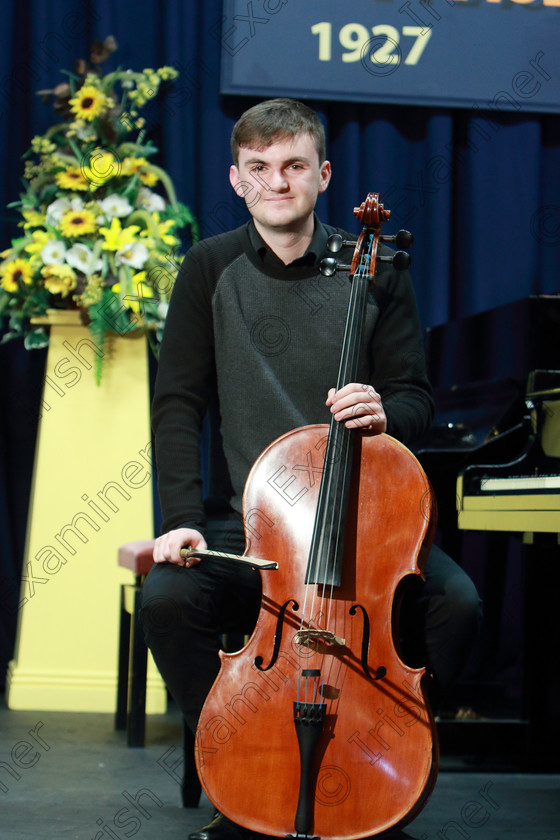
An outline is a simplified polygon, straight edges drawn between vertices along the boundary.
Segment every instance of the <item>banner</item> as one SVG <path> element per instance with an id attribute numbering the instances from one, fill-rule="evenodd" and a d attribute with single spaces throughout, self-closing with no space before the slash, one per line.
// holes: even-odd
<path id="1" fill-rule="evenodd" d="M 338 0 L 224 0 L 222 20 L 213 25 L 211 34 L 220 43 L 222 52 L 221 93 L 268 97 L 282 96 L 331 100 L 517 111 L 560 112 L 560 0 L 353 0 L 345 3 Z"/>

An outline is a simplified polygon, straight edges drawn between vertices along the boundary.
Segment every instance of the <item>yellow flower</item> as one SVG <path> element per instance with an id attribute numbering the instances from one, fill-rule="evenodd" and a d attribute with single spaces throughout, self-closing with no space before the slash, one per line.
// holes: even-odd
<path id="1" fill-rule="evenodd" d="M 24 248 L 25 251 L 33 255 L 39 254 L 49 240 L 50 236 L 45 230 L 35 230 L 32 234 L 32 239 Z"/>
<path id="2" fill-rule="evenodd" d="M 67 137 L 76 137 L 83 142 L 92 143 L 98 138 L 93 127 L 83 120 L 77 119 L 69 123 L 66 133 Z"/>
<path id="3" fill-rule="evenodd" d="M 41 173 L 41 167 L 37 166 L 30 161 L 26 161 L 24 167 L 24 179 L 27 181 L 31 181 Z"/>
<path id="4" fill-rule="evenodd" d="M 141 171 L 139 176 L 142 183 L 149 187 L 153 186 L 157 183 L 159 179 L 157 175 L 152 171 L 146 170 Z"/>
<path id="5" fill-rule="evenodd" d="M 173 245 L 178 244 L 179 240 L 174 236 L 167 232 L 175 226 L 175 222 L 172 218 L 163 222 L 158 222 L 157 228 L 159 237 L 165 244 L 173 246 Z"/>
<path id="6" fill-rule="evenodd" d="M 81 168 L 77 166 L 69 167 L 64 171 L 57 173 L 55 177 L 55 180 L 58 185 L 64 189 L 83 191 L 87 191 L 90 186 L 90 182 L 85 178 Z"/>
<path id="7" fill-rule="evenodd" d="M 98 148 L 91 153 L 89 157 L 89 165 L 83 169 L 83 174 L 93 190 L 120 175 L 120 161 L 112 152 Z"/>
<path id="8" fill-rule="evenodd" d="M 118 251 L 134 241 L 136 234 L 140 231 L 140 227 L 133 225 L 122 228 L 120 221 L 117 217 L 113 217 L 110 228 L 104 227 L 99 229 L 105 240 L 103 247 L 104 250 Z"/>
<path id="9" fill-rule="evenodd" d="M 50 154 L 55 151 L 56 145 L 51 141 L 47 138 L 42 136 L 36 136 L 32 138 L 31 144 L 31 148 L 35 153 L 40 154 Z"/>
<path id="10" fill-rule="evenodd" d="M 24 229 L 36 227 L 43 225 L 45 221 L 45 214 L 33 209 L 29 210 L 23 210 L 22 214 L 25 220 L 23 227 Z"/>
<path id="11" fill-rule="evenodd" d="M 79 90 L 74 98 L 69 101 L 72 112 L 79 118 L 91 121 L 101 114 L 107 107 L 109 103 L 104 93 L 93 85 L 83 85 Z"/>
<path id="12" fill-rule="evenodd" d="M 87 278 L 85 287 L 83 291 L 80 295 L 75 295 L 73 298 L 81 307 L 88 307 L 100 302 L 102 298 L 103 288 L 103 282 L 100 274 L 94 274 Z"/>
<path id="13" fill-rule="evenodd" d="M 12 292 L 17 291 L 20 281 L 27 285 L 31 284 L 33 278 L 32 269 L 29 261 L 21 259 L 17 259 L 2 266 L 0 275 L 2 280 L 0 282 L 3 289 L 8 292 Z"/>
<path id="14" fill-rule="evenodd" d="M 149 170 L 149 164 L 145 157 L 126 157 L 122 163 L 122 174 L 130 176 L 136 174 L 138 174 L 141 181 L 148 186 L 152 186 L 156 184 L 159 179 L 155 173 Z"/>
<path id="15" fill-rule="evenodd" d="M 125 307 L 138 314 L 141 309 L 141 302 L 146 299 L 154 297 L 154 292 L 150 285 L 145 282 L 146 278 L 146 271 L 140 271 L 132 276 L 132 294 L 124 294 L 122 299 Z M 116 283 L 110 289 L 116 294 L 120 294 L 122 290 L 120 283 Z"/>
<path id="16" fill-rule="evenodd" d="M 139 171 L 141 167 L 147 164 L 147 160 L 143 157 L 125 157 L 122 162 L 122 171 L 123 175 L 129 176 L 133 175 Z"/>
<path id="17" fill-rule="evenodd" d="M 60 229 L 63 235 L 69 237 L 76 237 L 82 235 L 96 232 L 96 222 L 95 215 L 89 210 L 84 209 L 79 211 L 70 210 L 65 212 L 60 222 Z"/>
<path id="18" fill-rule="evenodd" d="M 174 68 L 170 66 L 163 66 L 156 71 L 162 80 L 166 80 L 173 79 L 177 78 L 179 72 Z"/>
<path id="19" fill-rule="evenodd" d="M 45 280 L 44 284 L 46 289 L 53 294 L 61 294 L 62 297 L 66 297 L 70 291 L 76 287 L 76 275 L 74 271 L 70 266 L 64 265 L 47 265 L 40 271 Z"/>
<path id="20" fill-rule="evenodd" d="M 171 219 L 161 222 L 159 213 L 155 212 L 151 215 L 156 225 L 157 231 L 157 235 L 161 241 L 168 245 L 172 246 L 178 244 L 179 240 L 168 232 L 175 226 L 175 220 Z M 149 240 L 150 235 L 147 229 L 141 232 L 141 236 Z"/>

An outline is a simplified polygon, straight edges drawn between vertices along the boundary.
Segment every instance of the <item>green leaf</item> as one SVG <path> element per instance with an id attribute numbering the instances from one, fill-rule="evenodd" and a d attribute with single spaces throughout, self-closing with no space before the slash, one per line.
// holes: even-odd
<path id="1" fill-rule="evenodd" d="M 24 347 L 28 350 L 45 348 L 49 343 L 49 336 L 43 327 L 39 327 L 32 330 L 25 336 L 24 343 Z"/>
<path id="2" fill-rule="evenodd" d="M 12 332 L 15 334 L 21 335 L 23 332 L 23 327 L 24 317 L 22 313 L 17 311 L 12 311 L 9 321 L 9 326 Z"/>
<path id="3" fill-rule="evenodd" d="M 9 294 L 3 290 L 0 290 L 0 317 L 3 317 L 4 312 L 8 307 L 11 299 Z"/>
<path id="4" fill-rule="evenodd" d="M 83 160 L 83 154 L 78 147 L 71 137 L 67 137 L 66 139 L 76 158 L 79 163 Z"/>

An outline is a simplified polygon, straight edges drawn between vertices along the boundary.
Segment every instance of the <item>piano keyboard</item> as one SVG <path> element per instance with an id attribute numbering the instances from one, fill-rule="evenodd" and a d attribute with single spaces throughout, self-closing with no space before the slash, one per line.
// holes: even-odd
<path id="1" fill-rule="evenodd" d="M 496 492 L 512 492 L 546 490 L 560 490 L 560 475 L 522 475 L 518 476 L 497 477 L 489 478 L 482 478 L 480 482 L 480 491 L 489 493 Z"/>
<path id="2" fill-rule="evenodd" d="M 555 475 L 498 477 L 492 478 L 481 478 L 479 491 L 464 493 L 463 474 L 459 474 L 457 482 L 457 508 L 459 529 L 468 530 L 502 531 L 532 533 L 555 533 L 560 535 L 560 475 Z"/>

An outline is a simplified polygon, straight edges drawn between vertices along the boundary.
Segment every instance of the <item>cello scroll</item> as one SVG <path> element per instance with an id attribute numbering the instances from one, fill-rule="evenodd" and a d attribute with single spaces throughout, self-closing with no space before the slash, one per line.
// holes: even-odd
<path id="1" fill-rule="evenodd" d="M 351 280 L 360 265 L 363 271 L 364 264 L 368 265 L 368 275 L 372 281 L 375 276 L 375 261 L 390 263 L 398 270 L 406 270 L 411 264 L 410 255 L 405 251 L 413 244 L 413 236 L 409 231 L 399 230 L 395 235 L 384 235 L 380 233 L 382 224 L 390 218 L 391 212 L 387 210 L 380 204 L 378 195 L 370 192 L 364 202 L 358 207 L 354 208 L 354 213 L 364 227 L 358 241 L 346 240 L 339 234 L 332 234 L 327 241 L 327 248 L 332 254 L 336 254 L 344 247 L 351 246 L 355 248 L 353 259 L 350 265 L 338 263 L 335 257 L 325 257 L 320 264 L 320 271 L 325 276 L 333 276 L 337 270 L 350 272 Z M 394 244 L 398 250 L 393 255 L 377 255 L 377 243 L 380 241 Z M 368 234 L 374 236 L 369 242 L 366 238 Z M 364 253 L 368 258 L 368 263 L 363 262 Z M 368 245 L 370 250 L 365 251 Z"/>

